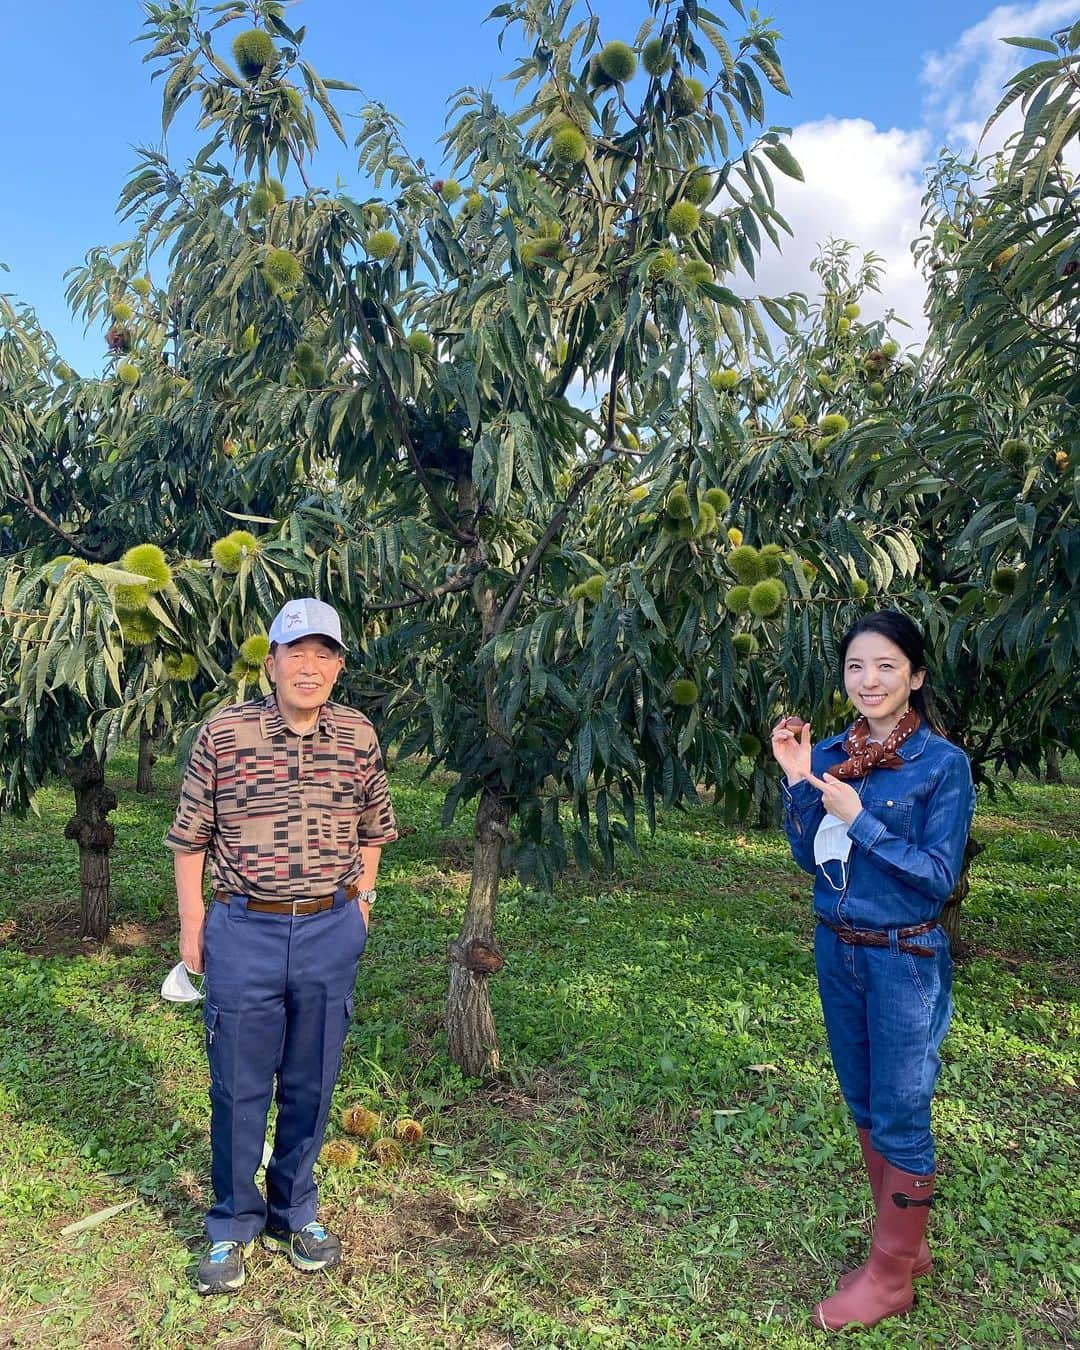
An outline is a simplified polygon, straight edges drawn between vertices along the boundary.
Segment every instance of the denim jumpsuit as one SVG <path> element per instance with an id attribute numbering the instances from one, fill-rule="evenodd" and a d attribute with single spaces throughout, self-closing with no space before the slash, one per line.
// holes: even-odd
<path id="1" fill-rule="evenodd" d="M 932 958 L 900 952 L 896 930 L 936 920 L 958 881 L 975 804 L 970 765 L 963 751 L 922 724 L 896 752 L 903 762 L 900 768 L 876 768 L 854 783 L 864 807 L 847 829 L 853 846 L 846 863 L 814 864 L 814 839 L 824 814 L 820 792 L 805 780 L 783 788 L 786 806 L 785 827 L 796 863 L 814 876 L 815 950 L 820 996 L 832 1057 L 842 1092 L 858 1128 L 871 1130 L 871 1144 L 889 1163 L 907 1173 L 925 1175 L 935 1170 L 930 1106 L 941 1063 L 939 1051 L 950 1021 L 952 964 L 947 936 L 940 925 L 913 940 L 934 950 Z M 814 745 L 811 770 L 818 777 L 843 761 L 846 731 Z M 827 925 L 886 931 L 891 939 L 888 947 L 847 946 Z"/>

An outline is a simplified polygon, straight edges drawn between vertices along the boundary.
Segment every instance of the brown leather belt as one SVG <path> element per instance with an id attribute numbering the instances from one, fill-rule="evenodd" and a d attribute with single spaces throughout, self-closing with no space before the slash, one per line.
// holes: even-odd
<path id="1" fill-rule="evenodd" d="M 819 917 L 817 921 L 834 933 L 846 945 L 886 948 L 892 944 L 889 931 L 858 929 L 848 926 L 834 925 Z M 937 953 L 933 947 L 918 944 L 905 940 L 928 932 L 938 926 L 938 920 L 932 920 L 916 926 L 901 928 L 895 930 L 899 950 L 916 956 L 931 957 Z"/>
<path id="2" fill-rule="evenodd" d="M 288 901 L 269 901 L 247 898 L 247 910 L 254 912 L 293 915 L 306 915 L 319 913 L 333 908 L 335 901 L 335 894 L 324 897 L 310 898 Z M 343 888 L 347 902 L 355 900 L 361 889 L 356 883 L 350 883 Z M 231 901 L 232 893 L 216 889 L 213 893 L 213 900 L 228 905 Z"/>

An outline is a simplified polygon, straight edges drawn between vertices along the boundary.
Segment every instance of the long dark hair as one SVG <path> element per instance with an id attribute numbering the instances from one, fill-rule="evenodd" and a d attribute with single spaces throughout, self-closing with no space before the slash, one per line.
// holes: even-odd
<path id="1" fill-rule="evenodd" d="M 856 637 L 865 633 L 877 634 L 889 640 L 901 650 L 910 663 L 913 673 L 922 670 L 927 672 L 922 687 L 911 691 L 910 703 L 931 730 L 942 736 L 947 735 L 938 715 L 929 685 L 929 671 L 923 635 L 915 623 L 905 615 L 895 610 L 883 610 L 866 615 L 855 623 L 841 639 L 839 650 L 840 673 L 842 678 L 848 648 Z"/>

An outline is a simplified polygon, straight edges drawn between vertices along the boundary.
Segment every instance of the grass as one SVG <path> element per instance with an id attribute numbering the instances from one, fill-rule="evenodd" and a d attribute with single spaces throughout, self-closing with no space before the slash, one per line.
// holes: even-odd
<path id="1" fill-rule="evenodd" d="M 71 936 L 77 905 L 77 852 L 61 835 L 71 806 L 62 786 L 43 793 L 41 818 L 0 822 L 0 865 L 11 883 L 0 901 L 0 1343 L 21 1346 L 603 1347 L 812 1346 L 809 1307 L 866 1248 L 870 1200 L 824 1043 L 812 968 L 807 878 L 794 870 L 781 835 L 720 829 L 710 806 L 664 818 L 656 838 L 612 877 L 567 881 L 554 901 L 507 884 L 498 923 L 509 966 L 492 984 L 506 1070 L 496 1084 L 472 1087 L 446 1062 L 441 1023 L 446 951 L 467 885 L 468 839 L 439 827 L 440 794 L 406 764 L 393 774 L 398 818 L 414 831 L 387 852 L 337 1099 L 425 1119 L 429 1139 L 399 1170 L 322 1171 L 322 1216 L 347 1242 L 345 1263 L 328 1277 L 304 1277 L 265 1252 L 251 1258 L 247 1288 L 236 1298 L 201 1300 L 191 1289 L 208 1192 L 207 1081 L 198 1010 L 162 1003 L 157 988 L 176 955 L 169 859 L 160 844 L 176 796 L 175 770 L 163 760 L 151 798 L 133 794 L 134 760 L 118 757 L 113 943 L 85 952 Z M 1077 1131 L 1080 1064 L 1080 783 L 1021 786 L 981 810 L 976 831 L 986 842 L 966 909 L 971 956 L 958 967 L 955 1017 L 935 1113 L 943 1173 L 932 1228 L 936 1265 L 909 1317 L 856 1336 L 861 1346 L 1032 1346 L 1076 1344 L 1080 1322 L 1080 1138 Z M 126 1201 L 126 1210 L 67 1238 L 64 1226 Z"/>

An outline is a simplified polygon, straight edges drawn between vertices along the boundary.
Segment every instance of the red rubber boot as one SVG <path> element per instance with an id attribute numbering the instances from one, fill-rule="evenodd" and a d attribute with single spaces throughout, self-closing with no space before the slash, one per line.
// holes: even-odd
<path id="1" fill-rule="evenodd" d="M 813 1321 L 824 1330 L 838 1331 L 850 1325 L 873 1326 L 886 1318 L 906 1313 L 913 1304 L 912 1276 L 924 1237 L 935 1187 L 935 1175 L 919 1176 L 902 1172 L 885 1161 L 882 1170 L 877 1220 L 869 1258 L 844 1287 L 816 1306 Z"/>
<path id="2" fill-rule="evenodd" d="M 859 1140 L 876 1209 L 879 1204 L 882 1175 L 886 1160 L 871 1146 L 869 1129 L 858 1129 Z M 918 1278 L 930 1274 L 933 1268 L 932 1254 L 924 1237 L 912 1273 L 912 1278 Z M 838 1283 L 838 1289 L 843 1289 L 853 1280 L 862 1267 L 842 1274 Z"/>

